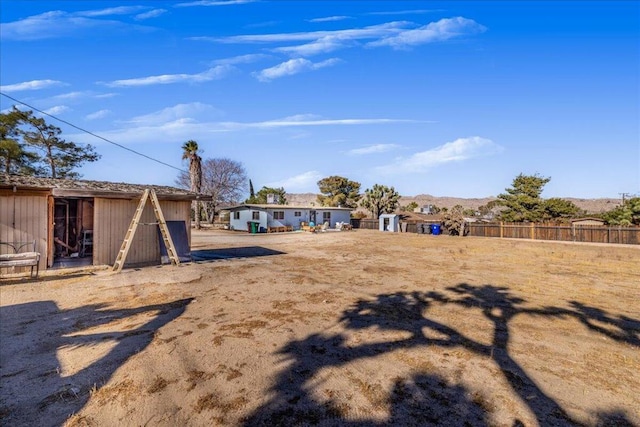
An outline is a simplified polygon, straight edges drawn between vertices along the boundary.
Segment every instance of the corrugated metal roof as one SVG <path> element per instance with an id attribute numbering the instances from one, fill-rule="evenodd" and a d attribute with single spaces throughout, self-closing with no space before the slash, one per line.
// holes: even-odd
<path id="1" fill-rule="evenodd" d="M 119 197 L 138 196 L 143 193 L 145 189 L 153 189 L 159 197 L 166 199 L 188 199 L 205 198 L 206 196 L 197 194 L 192 192 L 174 187 L 153 185 L 122 183 L 115 182 L 48 178 L 20 175 L 14 175 L 0 174 L 0 188 L 4 187 L 9 188 L 51 190 L 53 195 L 68 196 L 74 195 L 92 197 L 90 196 Z"/>

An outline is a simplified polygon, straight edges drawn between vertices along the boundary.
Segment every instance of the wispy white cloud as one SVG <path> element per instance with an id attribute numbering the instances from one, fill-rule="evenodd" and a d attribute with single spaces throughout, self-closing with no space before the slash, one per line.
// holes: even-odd
<path id="1" fill-rule="evenodd" d="M 71 100 L 78 99 L 91 96 L 91 92 L 89 91 L 72 91 L 74 92 L 70 92 L 56 95 L 52 97 L 51 98 L 51 99 L 60 100 Z"/>
<path id="2" fill-rule="evenodd" d="M 301 140 L 309 138 L 312 134 L 311 132 L 305 131 L 292 131 L 287 138 L 289 140 Z"/>
<path id="3" fill-rule="evenodd" d="M 312 42 L 296 46 L 289 46 L 272 49 L 275 51 L 298 56 L 309 56 L 331 52 L 343 48 L 353 45 L 353 42 L 339 38 L 340 37 L 326 36 Z"/>
<path id="4" fill-rule="evenodd" d="M 106 109 L 102 109 L 100 110 L 89 114 L 85 116 L 86 121 L 87 120 L 95 120 L 100 119 L 106 117 L 112 113 L 110 110 Z"/>
<path id="5" fill-rule="evenodd" d="M 271 58 L 271 56 L 266 54 L 248 54 L 227 58 L 221 59 L 213 61 L 213 65 L 233 65 L 251 63 L 259 61 L 264 59 Z"/>
<path id="6" fill-rule="evenodd" d="M 174 7 L 184 7 L 207 6 L 224 6 L 241 4 L 252 3 L 259 0 L 198 0 L 194 1 L 181 3 L 174 5 Z"/>
<path id="7" fill-rule="evenodd" d="M 400 147 L 399 145 L 395 144 L 376 144 L 365 147 L 354 149 L 347 151 L 347 154 L 352 155 L 363 155 L 379 153 L 388 152 Z"/>
<path id="8" fill-rule="evenodd" d="M 126 23 L 115 20 L 99 19 L 95 19 L 106 15 L 104 12 L 94 11 L 98 15 L 89 16 L 91 11 L 80 12 L 76 13 L 69 13 L 62 11 L 52 11 L 28 17 L 17 21 L 0 24 L 0 38 L 4 40 L 17 40 L 28 41 L 70 36 L 79 32 L 117 30 L 132 29 L 140 31 L 147 31 L 151 30 L 150 28 Z M 109 10 L 119 9 L 113 8 Z"/>
<path id="9" fill-rule="evenodd" d="M 125 145 L 131 145 L 152 143 L 157 146 L 160 144 L 181 144 L 188 139 L 203 140 L 212 139 L 212 135 L 228 131 L 217 127 L 211 123 L 198 122 L 191 119 L 185 118 L 172 121 L 150 125 L 141 125 L 127 126 L 115 129 L 103 130 L 98 129 L 92 132 L 110 140 Z M 99 145 L 104 142 L 92 136 L 85 133 L 67 134 L 68 139 L 80 143 L 88 143 Z"/>
<path id="10" fill-rule="evenodd" d="M 484 156 L 496 154 L 504 149 L 489 139 L 484 138 L 477 136 L 467 138 L 460 138 L 454 141 L 446 143 L 438 147 L 425 151 L 416 153 L 409 157 L 405 158 L 397 158 L 392 164 L 376 168 L 377 172 L 387 174 L 396 174 L 417 173 L 424 172 L 434 167 L 444 164 L 463 161 Z"/>
<path id="11" fill-rule="evenodd" d="M 44 113 L 52 115 L 58 115 L 70 110 L 68 106 L 62 105 L 57 105 L 45 110 L 44 109 Z"/>
<path id="12" fill-rule="evenodd" d="M 77 105 L 87 101 L 88 100 L 109 98 L 115 96 L 115 93 L 101 93 L 90 90 L 84 90 L 82 91 L 74 91 L 62 93 L 43 98 L 39 98 L 37 103 L 43 108 L 46 108 L 50 106 L 62 104 L 71 105 Z"/>
<path id="13" fill-rule="evenodd" d="M 168 11 L 165 9 L 153 9 L 153 10 L 135 15 L 134 19 L 139 20 L 144 20 L 157 17 L 162 15 L 166 13 Z"/>
<path id="14" fill-rule="evenodd" d="M 322 116 L 316 114 L 307 113 L 303 114 L 297 114 L 285 117 L 279 121 L 294 122 L 299 122 L 312 121 L 322 119 Z"/>
<path id="15" fill-rule="evenodd" d="M 103 130 L 95 130 L 94 133 L 115 142 L 127 145 L 148 143 L 165 144 L 176 144 L 181 143 L 189 139 L 204 140 L 210 139 L 212 134 L 231 131 L 222 125 L 207 120 L 213 116 L 221 114 L 214 106 L 197 102 L 185 104 L 179 104 L 146 114 L 137 116 L 127 120 L 115 122 L 119 127 L 115 129 Z M 68 135 L 69 139 L 81 143 L 87 143 L 100 144 L 101 142 L 90 135 L 81 133 Z M 97 119 L 110 114 L 110 110 L 102 110 L 92 114 L 98 117 L 86 117 L 87 120 Z"/>
<path id="16" fill-rule="evenodd" d="M 72 15 L 79 16 L 92 17 L 96 17 L 118 15 L 128 15 L 136 13 L 143 10 L 148 8 L 144 6 L 120 6 L 116 7 L 94 10 L 82 11 L 76 12 Z"/>
<path id="17" fill-rule="evenodd" d="M 250 132 L 256 129 L 262 131 L 271 129 L 276 130 L 282 129 L 286 130 L 284 138 L 287 132 L 294 137 L 304 131 L 305 128 L 316 126 L 385 125 L 403 123 L 417 123 L 415 120 L 390 119 L 384 118 L 344 119 L 324 119 L 320 116 L 312 114 L 301 114 L 289 116 L 282 119 L 257 122 L 224 122 L 212 120 L 215 116 L 222 116 L 222 112 L 210 105 L 197 102 L 183 104 L 178 104 L 146 114 L 115 122 L 118 128 L 105 130 L 96 129 L 93 133 L 121 144 L 164 143 L 178 144 L 190 139 L 201 140 L 210 140 L 213 135 L 223 132 Z M 68 135 L 68 139 L 81 143 L 101 144 L 88 134 L 79 134 Z M 96 112 L 95 114 L 109 114 L 106 112 Z"/>
<path id="18" fill-rule="evenodd" d="M 161 110 L 144 115 L 137 116 L 125 122 L 139 126 L 157 125 L 181 120 L 191 122 L 196 122 L 196 117 L 201 116 L 210 117 L 221 113 L 210 105 L 198 102 L 181 104 L 165 108 Z"/>
<path id="19" fill-rule="evenodd" d="M 398 21 L 360 28 L 341 30 L 303 32 L 291 33 L 258 34 L 240 35 L 219 38 L 209 37 L 193 37 L 194 40 L 203 40 L 224 43 L 268 43 L 317 40 L 324 37 L 334 37 L 347 40 L 373 39 L 397 34 L 406 29 L 417 27 L 413 23 L 405 21 Z"/>
<path id="20" fill-rule="evenodd" d="M 452 38 L 484 32 L 486 28 L 470 19 L 458 17 L 439 20 L 420 27 L 416 23 L 405 21 L 396 21 L 360 28 L 303 32 L 263 34 L 246 34 L 219 38 L 213 37 L 193 37 L 192 40 L 201 40 L 219 43 L 280 43 L 307 42 L 299 45 L 274 47 L 274 51 L 297 56 L 307 56 L 334 51 L 338 49 L 360 45 L 365 42 L 367 47 L 390 46 L 394 48 L 400 48 L 440 41 L 444 41 Z"/>
<path id="21" fill-rule="evenodd" d="M 283 187 L 287 192 L 306 191 L 317 186 L 318 181 L 323 178 L 323 174 L 314 170 L 302 173 L 298 175 L 281 180 L 265 184 L 268 187 L 276 188 Z"/>
<path id="22" fill-rule="evenodd" d="M 117 80 L 105 83 L 108 87 L 133 87 L 155 85 L 181 83 L 201 83 L 224 78 L 233 67 L 225 65 L 218 65 L 200 73 L 192 74 L 170 74 L 150 76 L 137 78 Z"/>
<path id="23" fill-rule="evenodd" d="M 67 84 L 63 82 L 55 80 L 46 79 L 44 80 L 35 80 L 29 81 L 8 85 L 0 86 L 0 90 L 6 92 L 10 92 L 30 90 L 36 90 L 45 89 L 51 87 L 62 86 L 66 86 Z"/>
<path id="24" fill-rule="evenodd" d="M 303 58 L 297 58 L 282 63 L 270 68 L 264 69 L 262 71 L 254 73 L 254 76 L 259 80 L 265 82 L 279 78 L 294 75 L 303 72 L 317 70 L 326 67 L 334 65 L 340 62 L 340 60 L 336 58 L 332 58 L 321 62 L 315 63 Z"/>
<path id="25" fill-rule="evenodd" d="M 379 40 L 368 43 L 368 46 L 390 46 L 394 48 L 401 48 L 418 45 L 447 40 L 452 38 L 485 32 L 487 28 L 472 20 L 461 17 L 442 19 L 416 29 L 407 30 L 403 31 L 396 35 L 385 37 Z"/>
<path id="26" fill-rule="evenodd" d="M 340 21 L 342 20 L 351 19 L 351 17 L 347 16 L 339 15 L 341 16 L 333 16 L 317 18 L 306 20 L 309 22 L 315 23 L 328 22 Z"/>
<path id="27" fill-rule="evenodd" d="M 271 128 L 294 127 L 325 126 L 358 125 L 375 125 L 384 124 L 407 123 L 427 123 L 427 122 L 405 119 L 388 119 L 384 118 L 368 119 L 323 119 L 318 116 L 312 115 L 299 115 L 287 117 L 282 119 L 258 122 L 223 122 L 219 124 L 230 129 L 255 128 L 267 129 Z"/>

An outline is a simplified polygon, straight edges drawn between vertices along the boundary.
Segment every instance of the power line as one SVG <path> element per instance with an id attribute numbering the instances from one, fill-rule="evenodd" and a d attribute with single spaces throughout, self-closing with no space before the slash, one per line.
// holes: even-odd
<path id="1" fill-rule="evenodd" d="M 182 172 L 187 172 L 187 171 L 144 154 L 129 148 L 82 128 L 39 109 L 6 94 L 0 91 L 0 95 L 4 96 L 12 100 L 33 110 L 50 117 L 56 120 L 99 139 L 135 154 L 160 164 Z"/>

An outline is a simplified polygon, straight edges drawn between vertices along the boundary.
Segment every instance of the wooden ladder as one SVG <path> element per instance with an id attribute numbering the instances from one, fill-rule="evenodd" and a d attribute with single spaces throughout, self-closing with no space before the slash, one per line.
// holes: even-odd
<path id="1" fill-rule="evenodd" d="M 171 260 L 172 264 L 179 265 L 180 261 L 160 206 L 155 190 L 146 189 L 143 194 L 127 231 L 122 245 L 112 269 L 115 272 L 120 272 L 123 267 L 133 239 L 149 196 L 150 196 L 152 205 L 157 222 L 156 224 L 159 226 L 169 259 Z"/>

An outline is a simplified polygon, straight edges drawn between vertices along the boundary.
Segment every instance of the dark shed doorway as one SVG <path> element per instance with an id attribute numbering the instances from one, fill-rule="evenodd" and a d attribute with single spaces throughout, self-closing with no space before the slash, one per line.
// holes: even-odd
<path id="1" fill-rule="evenodd" d="M 92 198 L 54 198 L 53 215 L 53 268 L 89 265 L 93 265 L 93 238 L 94 216 L 94 202 Z"/>

